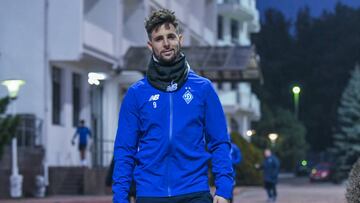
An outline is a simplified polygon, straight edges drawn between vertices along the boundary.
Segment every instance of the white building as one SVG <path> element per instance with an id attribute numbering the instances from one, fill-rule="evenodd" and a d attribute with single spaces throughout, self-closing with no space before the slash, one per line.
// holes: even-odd
<path id="1" fill-rule="evenodd" d="M 46 160 L 49 166 L 69 166 L 78 165 L 79 157 L 76 146 L 70 144 L 78 119 L 84 119 L 93 132 L 94 144 L 91 156 L 92 165 L 107 166 L 112 158 L 113 142 L 117 127 L 118 113 L 122 98 L 128 86 L 143 76 L 140 72 L 130 70 L 126 67 L 129 48 L 144 46 L 147 39 L 143 21 L 154 9 L 167 8 L 174 10 L 180 22 L 185 38 L 185 46 L 250 46 L 249 34 L 259 30 L 259 16 L 255 6 L 255 0 L 220 1 L 210 0 L 64 0 L 1 0 L 0 8 L 0 80 L 13 78 L 26 80 L 26 84 L 20 91 L 17 103 L 17 112 L 35 115 L 42 122 L 40 137 L 35 141 L 46 149 Z M 260 118 L 259 102 L 256 96 L 252 93 L 250 84 L 246 82 L 237 83 L 223 82 L 215 83 L 229 119 L 235 120 L 239 131 L 243 134 L 251 128 L 249 121 Z M 99 86 L 87 84 L 89 72 L 98 72 L 106 74 L 106 79 L 101 81 Z M 256 60 L 252 57 L 244 66 L 256 68 Z M 7 95 L 5 88 L 0 88 L 0 97 Z M 249 79 L 259 77 L 258 72 L 253 77 L 249 71 Z"/>
<path id="2" fill-rule="evenodd" d="M 260 28 L 259 13 L 256 7 L 256 0 L 218 0 L 217 39 L 218 37 L 217 44 L 221 46 L 251 46 L 250 34 L 259 32 Z M 223 82 L 217 85 L 218 89 L 218 93 L 228 118 L 228 124 L 232 131 L 237 131 L 247 139 L 251 139 L 246 136 L 249 132 L 253 133 L 251 126 L 251 122 L 260 119 L 260 102 L 256 95 L 252 92 L 250 82 L 241 82 L 237 83 L 231 82 Z M 255 56 L 255 60 L 257 60 L 257 56 Z M 257 78 L 261 80 L 261 74 L 260 78 Z"/>

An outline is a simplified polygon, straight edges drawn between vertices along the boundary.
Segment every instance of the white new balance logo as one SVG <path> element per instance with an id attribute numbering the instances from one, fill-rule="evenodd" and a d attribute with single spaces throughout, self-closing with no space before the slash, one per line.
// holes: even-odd
<path id="1" fill-rule="evenodd" d="M 149 101 L 157 101 L 158 100 L 160 95 L 158 94 L 154 94 L 156 95 L 152 95 L 149 99 Z"/>

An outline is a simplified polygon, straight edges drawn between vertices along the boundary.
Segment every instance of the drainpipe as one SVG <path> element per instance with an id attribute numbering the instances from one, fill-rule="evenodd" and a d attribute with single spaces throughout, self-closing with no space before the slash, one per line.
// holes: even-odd
<path id="1" fill-rule="evenodd" d="M 49 109 L 47 100 L 48 98 L 48 86 L 49 70 L 50 66 L 49 66 L 48 45 L 48 28 L 49 8 L 49 0 L 44 0 L 44 34 L 44 69 L 45 67 L 44 76 L 44 82 L 45 86 L 44 93 L 44 103 L 45 107 L 44 116 L 43 115 L 44 119 L 43 131 L 42 136 L 43 136 L 42 143 L 43 146 L 45 151 L 45 157 L 43 161 L 43 165 L 44 175 L 43 173 L 44 178 L 44 182 L 45 186 L 49 186 L 48 167 L 48 162 L 47 164 L 48 156 L 47 147 L 46 142 L 47 144 L 47 139 L 48 138 L 44 139 L 46 137 L 48 128 L 48 121 L 49 123 L 48 115 Z"/>

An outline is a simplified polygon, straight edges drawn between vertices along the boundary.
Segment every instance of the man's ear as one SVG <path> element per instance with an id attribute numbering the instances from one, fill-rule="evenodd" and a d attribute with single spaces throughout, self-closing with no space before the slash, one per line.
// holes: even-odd
<path id="1" fill-rule="evenodd" d="M 179 34 L 179 42 L 181 47 L 183 47 L 183 44 L 184 38 L 182 34 Z"/>
<path id="2" fill-rule="evenodd" d="M 152 45 L 151 41 L 148 41 L 147 44 L 148 49 L 151 51 L 153 51 L 152 46 Z"/>

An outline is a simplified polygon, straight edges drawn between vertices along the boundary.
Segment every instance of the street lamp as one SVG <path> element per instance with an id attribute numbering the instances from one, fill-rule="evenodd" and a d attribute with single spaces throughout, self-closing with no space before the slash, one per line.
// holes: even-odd
<path id="1" fill-rule="evenodd" d="M 299 105 L 299 97 L 301 90 L 301 88 L 299 86 L 295 85 L 292 89 L 292 90 L 294 97 L 294 111 L 296 119 L 298 119 Z"/>
<path id="2" fill-rule="evenodd" d="M 274 146 L 276 142 L 276 141 L 278 138 L 278 134 L 274 133 L 270 133 L 268 136 L 272 144 L 272 146 Z"/>
<path id="3" fill-rule="evenodd" d="M 107 76 L 105 73 L 97 72 L 92 72 L 88 73 L 88 83 L 91 85 L 96 85 L 96 86 L 100 85 L 100 81 L 103 80 L 104 80 L 108 77 Z"/>
<path id="4" fill-rule="evenodd" d="M 253 130 L 247 130 L 246 135 L 249 137 L 253 136 L 255 133 L 255 131 Z"/>
<path id="5" fill-rule="evenodd" d="M 12 172 L 10 178 L 10 196 L 14 198 L 17 198 L 22 196 L 22 188 L 23 176 L 19 174 L 18 162 L 17 157 L 17 140 L 16 136 L 13 136 L 12 141 Z M 12 99 L 14 103 L 12 109 L 12 113 L 15 117 L 16 111 L 15 104 L 14 100 L 15 100 L 18 94 L 20 87 L 25 84 L 25 81 L 21 80 L 6 80 L 1 83 L 4 87 L 5 85 L 8 90 L 10 99 Z"/>

